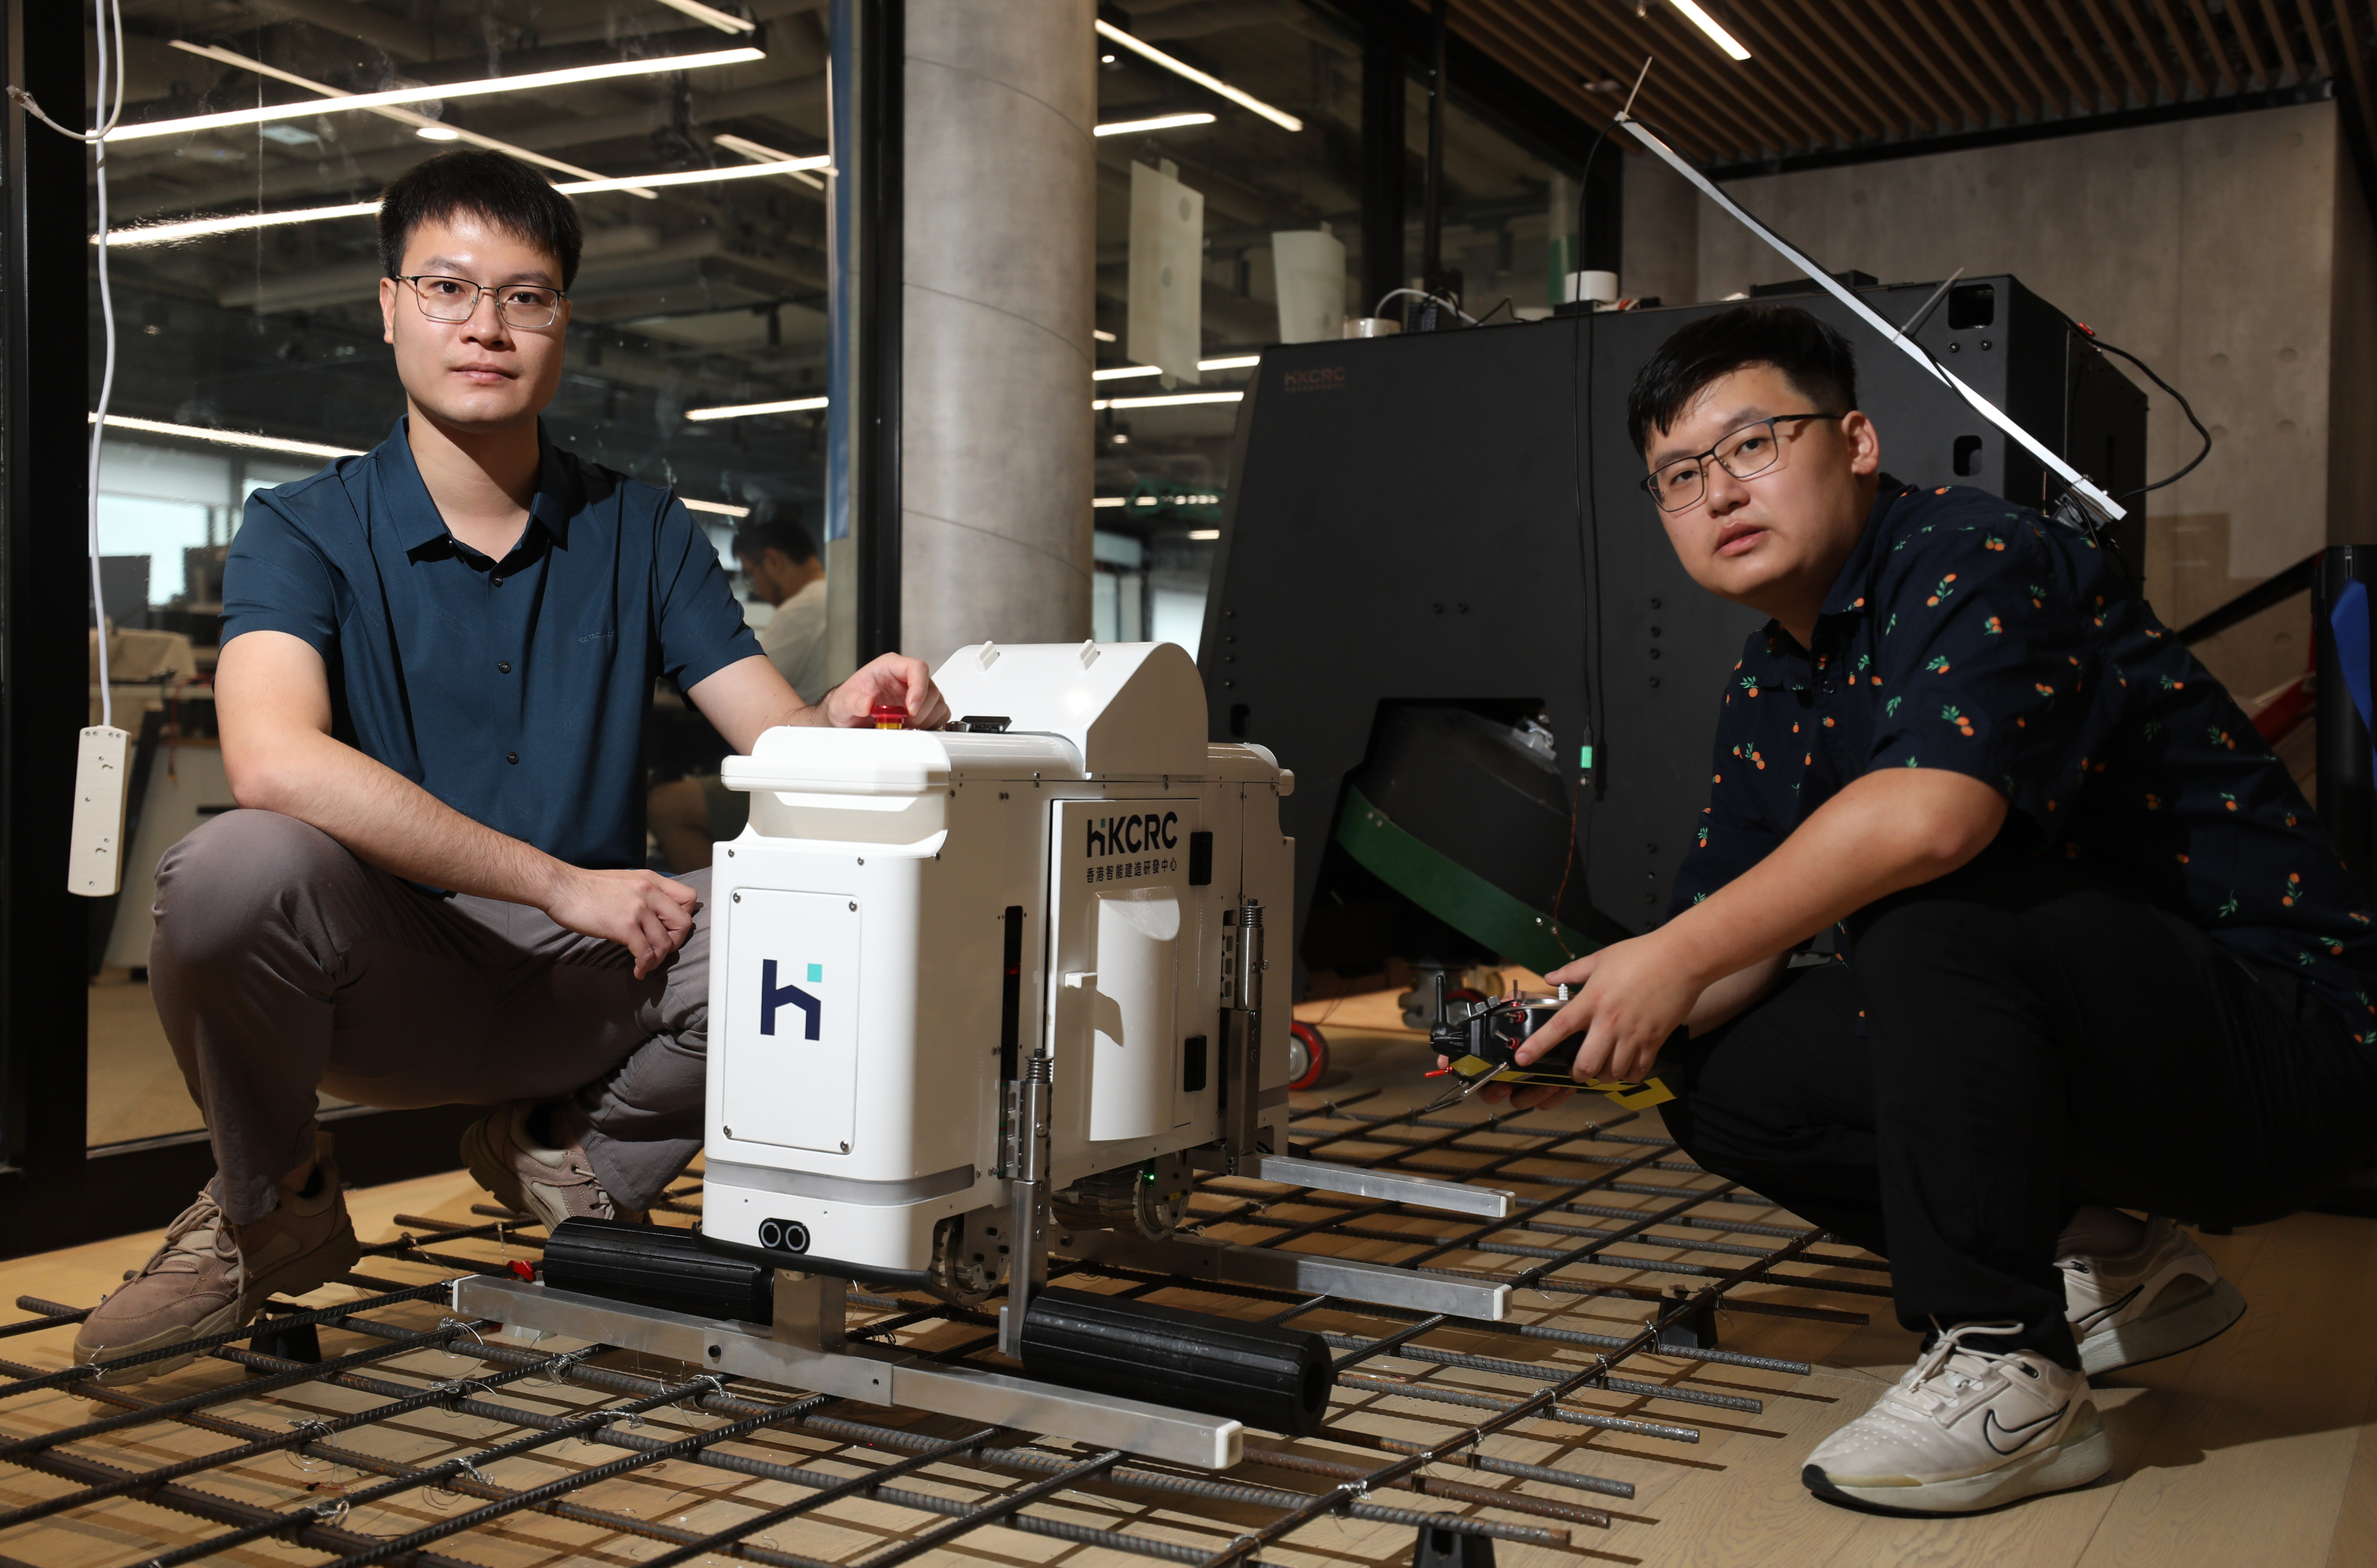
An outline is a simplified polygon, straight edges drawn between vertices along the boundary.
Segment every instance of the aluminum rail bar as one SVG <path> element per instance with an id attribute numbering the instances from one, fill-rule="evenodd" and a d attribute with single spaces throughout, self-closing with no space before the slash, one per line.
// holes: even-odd
<path id="1" fill-rule="evenodd" d="M 1466 1186 L 1461 1183 L 1424 1177 L 1408 1176 L 1300 1158 L 1264 1155 L 1254 1161 L 1250 1174 L 1254 1179 L 1304 1188 L 1393 1200 L 1416 1206 L 1495 1218 L 1508 1215 L 1514 1194 L 1506 1189 Z"/>
<path id="2" fill-rule="evenodd" d="M 1507 1315 L 1509 1289 L 1496 1283 L 1420 1274 L 1407 1268 L 1348 1259 L 1198 1240 L 1154 1241 L 1116 1231 L 1083 1231 L 1057 1237 L 1057 1250 L 1080 1259 L 1177 1276 L 1192 1282 L 1204 1279 L 1293 1291 L 1303 1297 L 1324 1293 L 1353 1302 L 1368 1301 L 1499 1323 Z"/>
<path id="3" fill-rule="evenodd" d="M 667 1357 L 724 1372 L 887 1406 L 908 1406 L 962 1419 L 1014 1426 L 1210 1468 L 1227 1468 L 1238 1461 L 1241 1423 L 963 1366 L 935 1366 L 903 1353 L 861 1343 L 845 1351 L 824 1351 L 778 1337 L 766 1326 L 707 1319 L 501 1278 L 469 1276 L 453 1282 L 457 1312 Z"/>
<path id="4" fill-rule="evenodd" d="M 1967 404 L 2041 461 L 2112 520 L 2121 520 L 2127 510 L 1977 390 L 1932 360 L 1929 354 L 1809 258 L 1756 219 L 1638 121 L 1620 113 L 1614 122 L 1802 273 L 1828 292 L 1932 376 L 1959 394 Z"/>

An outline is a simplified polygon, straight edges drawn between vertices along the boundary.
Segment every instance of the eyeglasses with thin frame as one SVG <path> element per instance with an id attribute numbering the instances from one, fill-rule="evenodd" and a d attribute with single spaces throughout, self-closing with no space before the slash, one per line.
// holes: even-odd
<path id="1" fill-rule="evenodd" d="M 1705 463 L 1713 459 L 1736 480 L 1747 480 L 1775 467 L 1782 450 L 1776 427 L 1782 423 L 1841 417 L 1823 413 L 1806 413 L 1771 417 L 1749 423 L 1728 434 L 1711 448 L 1698 455 L 1669 460 L 1638 482 L 1662 510 L 1672 512 L 1698 504 L 1705 493 Z"/>
<path id="2" fill-rule="evenodd" d="M 466 322 L 473 316 L 482 294 L 496 295 L 498 315 L 505 324 L 518 329 L 533 330 L 549 327 L 556 320 L 561 302 L 567 297 L 565 291 L 529 284 L 482 285 L 469 279 L 438 275 L 399 275 L 395 280 L 412 287 L 423 315 L 433 321 L 452 324 Z"/>

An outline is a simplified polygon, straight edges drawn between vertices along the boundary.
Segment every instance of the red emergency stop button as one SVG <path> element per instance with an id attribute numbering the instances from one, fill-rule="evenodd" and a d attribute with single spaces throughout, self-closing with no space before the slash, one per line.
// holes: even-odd
<path id="1" fill-rule="evenodd" d="M 876 704 L 871 707 L 870 716 L 874 727 L 879 730 L 903 730 L 908 727 L 909 712 L 903 706 L 893 704 Z"/>

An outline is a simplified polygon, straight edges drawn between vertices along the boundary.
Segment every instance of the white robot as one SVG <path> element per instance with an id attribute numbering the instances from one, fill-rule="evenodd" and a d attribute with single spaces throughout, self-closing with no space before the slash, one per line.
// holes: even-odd
<path id="1" fill-rule="evenodd" d="M 845 1281 L 873 1281 L 972 1303 L 1003 1289 L 1000 1348 L 1035 1371 L 1027 1316 L 1048 1364 L 1046 1313 L 1032 1314 L 1052 1254 L 1499 1320 L 1507 1288 L 1382 1265 L 1176 1236 L 1197 1171 L 1216 1171 L 1501 1217 L 1508 1193 L 1297 1159 L 1287 1146 L 1287 1008 L 1264 1006 L 1264 932 L 1289 922 L 1294 845 L 1278 832 L 1277 803 L 1295 779 L 1260 746 L 1209 743 L 1203 693 L 1193 661 L 1176 645 L 980 646 L 956 652 L 935 675 L 957 721 L 945 731 L 776 729 L 723 768 L 726 785 L 751 794 L 750 826 L 713 858 L 708 1124 L 702 1231 L 605 1234 L 625 1272 L 664 1281 L 718 1264 L 775 1273 L 770 1324 L 749 1324 L 750 1308 L 688 1313 L 567 1286 L 549 1250 L 546 1284 L 478 1278 L 457 1285 L 456 1307 L 535 1331 L 627 1345 L 804 1387 L 976 1416 L 1212 1465 L 1235 1460 L 1238 1422 L 973 1369 L 928 1365 L 841 1337 Z"/>

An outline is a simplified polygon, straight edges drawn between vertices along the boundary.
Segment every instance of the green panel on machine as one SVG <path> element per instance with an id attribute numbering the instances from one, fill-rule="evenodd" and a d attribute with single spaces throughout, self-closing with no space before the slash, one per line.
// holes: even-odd
<path id="1" fill-rule="evenodd" d="M 1336 838 L 1358 863 L 1413 902 L 1510 960 L 1543 973 L 1595 949 L 1598 944 L 1571 926 L 1555 923 L 1491 883 L 1451 860 L 1396 825 L 1349 783 L 1335 830 Z"/>

